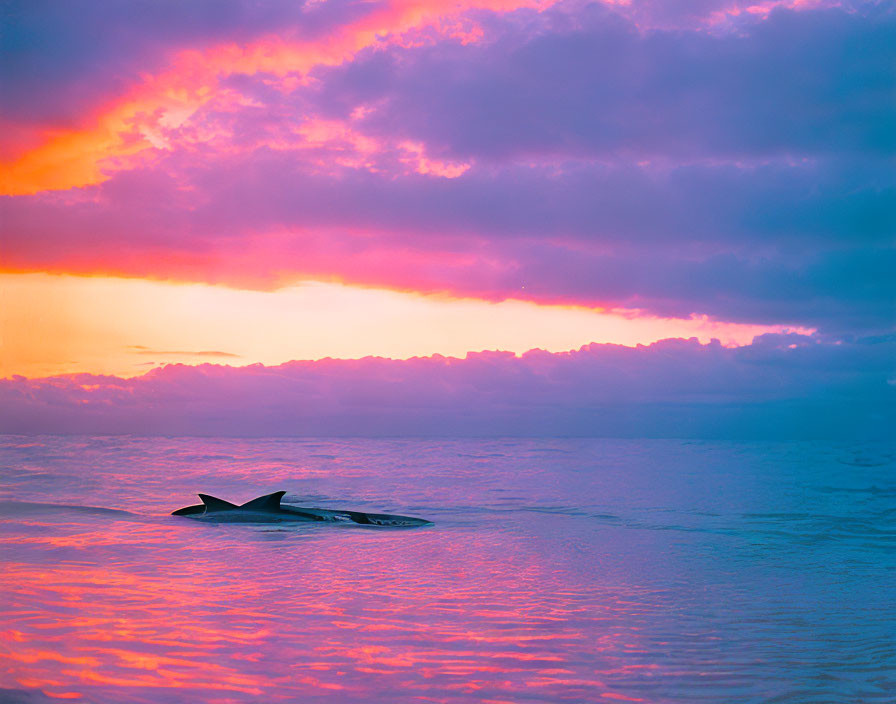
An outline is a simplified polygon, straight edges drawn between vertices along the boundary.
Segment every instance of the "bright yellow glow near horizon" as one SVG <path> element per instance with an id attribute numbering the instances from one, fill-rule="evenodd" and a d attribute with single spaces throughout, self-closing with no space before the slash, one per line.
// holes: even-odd
<path id="1" fill-rule="evenodd" d="M 727 345 L 747 344 L 755 335 L 784 328 L 715 322 L 704 319 L 661 319 L 626 311 L 604 312 L 580 307 L 540 305 L 518 301 L 491 303 L 475 299 L 459 299 L 329 283 L 310 282 L 269 292 L 244 290 L 201 284 L 184 284 L 136 279 L 40 274 L 0 274 L 0 378 L 16 375 L 38 377 L 83 372 L 131 377 L 165 363 L 277 364 L 298 359 L 381 357 L 404 358 L 437 354 L 462 358 L 468 351 L 505 350 L 519 354 L 535 347 L 554 352 L 576 349 L 591 342 L 608 342 L 632 346 L 671 337 L 696 337 L 705 342 L 715 337 Z"/>

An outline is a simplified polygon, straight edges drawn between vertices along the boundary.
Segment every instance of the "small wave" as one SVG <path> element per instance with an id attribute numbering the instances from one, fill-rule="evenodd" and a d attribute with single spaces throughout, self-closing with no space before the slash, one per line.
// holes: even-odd
<path id="1" fill-rule="evenodd" d="M 0 501 L 0 516 L 18 516 L 59 512 L 73 512 L 100 515 L 112 515 L 122 517 L 130 517 L 136 514 L 123 510 L 89 506 L 10 501 Z"/>
<path id="2" fill-rule="evenodd" d="M 868 468 L 886 466 L 894 462 L 896 455 L 887 452 L 878 454 L 864 453 L 856 453 L 849 456 L 843 456 L 836 458 L 837 462 L 844 465 L 857 467 Z"/>
<path id="3" fill-rule="evenodd" d="M 896 489 L 884 488 L 873 485 L 869 487 L 862 487 L 852 488 L 844 487 L 824 486 L 818 487 L 818 491 L 825 493 L 867 494 L 873 497 L 891 497 L 896 496 Z"/>

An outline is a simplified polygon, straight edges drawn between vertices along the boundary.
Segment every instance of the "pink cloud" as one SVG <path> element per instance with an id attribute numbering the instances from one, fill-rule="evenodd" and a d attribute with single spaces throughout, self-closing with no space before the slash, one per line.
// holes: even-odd
<path id="1" fill-rule="evenodd" d="M 0 431 L 15 433 L 113 433 L 199 435 L 535 435 L 753 437 L 869 437 L 885 435 L 895 420 L 894 340 L 888 339 L 836 345 L 800 335 L 764 335 L 745 347 L 729 349 L 715 342 L 703 345 L 694 340 L 673 339 L 635 348 L 593 344 L 571 352 L 553 354 L 535 349 L 521 356 L 500 352 L 471 353 L 462 359 L 437 356 L 400 361 L 384 359 L 297 361 L 275 366 L 170 365 L 131 379 L 85 374 L 29 380 L 19 376 L 0 382 Z"/>
<path id="2" fill-rule="evenodd" d="M 70 167 L 76 188 L 1 199 L 3 270 L 125 275 L 268 288 L 309 278 L 463 296 L 640 309 L 661 316 L 704 314 L 723 321 L 794 325 L 840 333 L 892 329 L 893 212 L 891 56 L 894 14 L 863 3 L 819 11 L 819 3 L 760 3 L 769 13 L 746 12 L 755 2 L 637 2 L 602 5 L 497 0 L 486 2 L 322 3 L 306 11 L 273 4 L 270 16 L 257 16 L 238 2 L 224 2 L 208 27 L 148 14 L 130 46 L 76 42 L 51 8 L 36 7 L 22 31 L 19 62 L 20 78 L 37 65 L 62 87 L 94 73 L 105 90 L 75 108 L 74 134 L 53 132 L 62 145 L 90 158 L 87 166 L 50 149 L 38 172 L 55 177 Z M 42 126 L 55 92 L 34 81 L 19 86 L 25 117 Z M 128 16 L 92 10 L 70 22 L 134 27 Z M 719 12 L 737 24 L 703 31 Z M 82 66 L 52 31 L 72 39 Z M 122 66 L 120 76 L 99 80 L 111 66 Z"/>

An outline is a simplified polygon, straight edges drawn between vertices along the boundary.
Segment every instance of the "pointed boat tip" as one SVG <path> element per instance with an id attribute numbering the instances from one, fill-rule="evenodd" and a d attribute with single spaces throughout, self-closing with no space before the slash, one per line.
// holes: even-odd
<path id="1" fill-rule="evenodd" d="M 204 504 L 188 506 L 173 511 L 170 515 L 181 516 L 187 516 L 200 514 L 204 513 L 206 508 Z"/>

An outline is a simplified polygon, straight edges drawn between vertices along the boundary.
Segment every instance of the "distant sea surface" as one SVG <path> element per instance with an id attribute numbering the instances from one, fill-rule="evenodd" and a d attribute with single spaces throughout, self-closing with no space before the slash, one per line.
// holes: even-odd
<path id="1" fill-rule="evenodd" d="M 714 702 L 896 702 L 896 448 L 887 445 L 728 443 L 651 440 L 351 440 L 0 436 L 0 702 L 176 703 L 285 702 Z M 168 515 L 204 492 L 238 503 L 283 488 L 289 504 L 422 516 L 435 524 L 421 529 L 383 529 L 352 525 L 210 525 Z"/>

